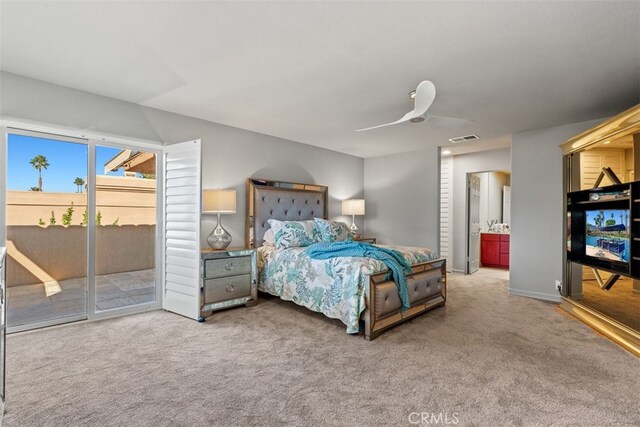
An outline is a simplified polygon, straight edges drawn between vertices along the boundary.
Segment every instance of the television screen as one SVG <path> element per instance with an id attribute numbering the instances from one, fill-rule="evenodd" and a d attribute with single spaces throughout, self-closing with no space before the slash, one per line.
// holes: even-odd
<path id="1" fill-rule="evenodd" d="M 628 263 L 630 262 L 630 234 L 629 225 L 630 211 L 626 209 L 593 210 L 585 212 L 586 218 L 585 236 L 586 252 L 587 256 L 603 260 L 610 261 Z"/>

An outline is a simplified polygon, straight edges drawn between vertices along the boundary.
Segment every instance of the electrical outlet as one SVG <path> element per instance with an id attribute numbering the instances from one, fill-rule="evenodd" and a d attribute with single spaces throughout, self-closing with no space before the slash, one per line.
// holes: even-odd
<path id="1" fill-rule="evenodd" d="M 563 289 L 562 285 L 562 281 L 560 280 L 556 280 L 555 282 L 555 286 L 559 293 L 562 294 L 562 289 Z"/>

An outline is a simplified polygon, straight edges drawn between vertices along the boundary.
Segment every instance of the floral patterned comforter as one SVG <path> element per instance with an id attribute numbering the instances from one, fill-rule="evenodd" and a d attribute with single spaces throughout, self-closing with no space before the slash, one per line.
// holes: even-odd
<path id="1" fill-rule="evenodd" d="M 257 260 L 259 276 L 259 289 L 286 300 L 291 301 L 332 318 L 341 320 L 347 327 L 347 333 L 358 333 L 360 313 L 366 308 L 365 297 L 365 286 L 369 280 L 369 275 L 389 270 L 382 261 L 369 258 L 342 257 L 328 260 L 320 260 L 312 259 L 307 255 L 305 246 L 283 249 L 267 246 L 259 247 Z M 436 254 L 429 249 L 410 247 L 384 246 L 400 251 L 410 265 L 436 259 Z"/>

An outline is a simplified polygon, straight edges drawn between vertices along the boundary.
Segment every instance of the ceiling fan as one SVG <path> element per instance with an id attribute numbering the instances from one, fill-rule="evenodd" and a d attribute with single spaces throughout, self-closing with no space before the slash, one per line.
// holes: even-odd
<path id="1" fill-rule="evenodd" d="M 366 131 L 388 126 L 399 124 L 406 122 L 418 123 L 426 120 L 429 122 L 442 127 L 455 129 L 464 127 L 474 122 L 472 120 L 438 116 L 426 113 L 435 99 L 436 93 L 435 85 L 431 81 L 425 80 L 419 84 L 415 91 L 409 92 L 410 99 L 414 102 L 414 106 L 413 110 L 407 113 L 401 118 L 394 122 L 384 124 L 357 130 L 355 131 Z"/>

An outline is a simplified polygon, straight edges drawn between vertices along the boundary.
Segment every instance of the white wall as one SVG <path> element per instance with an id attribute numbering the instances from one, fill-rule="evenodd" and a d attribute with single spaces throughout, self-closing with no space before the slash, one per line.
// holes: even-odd
<path id="1" fill-rule="evenodd" d="M 351 224 L 351 218 L 341 216 L 341 200 L 349 198 L 362 198 L 364 194 L 364 160 L 357 157 L 265 135 L 165 112 L 154 110 L 150 116 L 155 128 L 165 141 L 184 141 L 197 138 L 202 139 L 203 153 L 202 182 L 203 188 L 234 188 L 237 192 L 237 215 L 223 215 L 223 225 L 231 233 L 234 244 L 244 242 L 244 226 L 246 206 L 246 179 L 250 177 L 325 185 L 329 186 L 329 217 Z M 215 216 L 205 216 L 203 220 L 203 246 L 208 235 L 215 226 Z M 356 217 L 356 223 L 364 229 L 364 217 Z M 371 208 L 367 199 L 367 220 Z"/>
<path id="2" fill-rule="evenodd" d="M 562 152 L 559 145 L 571 137 L 602 122 L 604 119 L 578 123 L 549 128 L 529 131 L 513 135 L 512 142 L 512 174 L 511 178 L 512 196 L 510 266 L 510 290 L 512 294 L 554 301 L 559 301 L 560 297 L 555 289 L 555 280 L 562 280 L 562 269 L 564 240 L 563 233 L 563 191 Z"/>
<path id="3" fill-rule="evenodd" d="M 364 176 L 367 208 L 366 225 L 367 229 L 365 234 L 377 237 L 379 243 L 422 246 L 438 251 L 439 219 L 439 188 L 440 184 L 438 151 L 437 147 L 415 152 L 365 159 Z"/>
<path id="4" fill-rule="evenodd" d="M 2 71 L 0 71 L 0 116 L 45 123 L 74 128 L 154 141 L 163 142 L 162 138 L 154 128 L 148 117 L 148 109 L 138 105 L 45 82 Z"/>
<path id="5" fill-rule="evenodd" d="M 0 76 L 0 114 L 4 116 L 169 143 L 198 138 L 203 139 L 203 187 L 234 187 L 238 192 L 238 214 L 223 219 L 237 244 L 244 242 L 244 182 L 248 176 L 324 184 L 330 187 L 330 216 L 336 217 L 340 214 L 339 199 L 365 196 L 367 201 L 366 234 L 378 237 L 382 243 L 394 243 L 438 248 L 438 189 L 440 182 L 437 149 L 368 159 L 363 159 L 251 132 L 161 111 L 2 72 Z M 554 280 L 562 278 L 562 202 L 562 155 L 559 145 L 570 137 L 602 121 L 598 120 L 520 133 L 513 136 L 512 154 L 509 149 L 454 156 L 453 194 L 454 267 L 464 269 L 464 253 L 466 173 L 493 170 L 512 170 L 511 293 L 557 301 Z M 203 240 L 214 222 L 212 218 L 203 222 Z"/>
<path id="6" fill-rule="evenodd" d="M 252 177 L 329 185 L 329 213 L 332 218 L 348 219 L 340 216 L 340 199 L 364 196 L 364 159 L 244 130 L 145 107 L 8 73 L 2 72 L 0 76 L 0 116 L 100 132 L 128 137 L 155 140 L 164 145 L 194 139 L 202 139 L 203 151 L 203 188 L 235 188 L 238 193 L 237 214 L 225 216 L 222 222 L 232 235 L 234 245 L 242 245 L 244 241 L 245 193 L 246 178 Z M 203 220 L 202 244 L 206 245 L 206 238 L 215 225 L 215 218 L 206 216 Z M 364 229 L 363 219 L 357 220 Z"/>
<path id="7" fill-rule="evenodd" d="M 511 150 L 508 148 L 504 149 L 494 150 L 454 156 L 453 165 L 454 176 L 453 177 L 453 210 L 452 237 L 453 269 L 457 271 L 464 271 L 465 267 L 466 235 L 465 227 L 466 215 L 466 181 L 467 173 L 501 170 L 511 170 Z"/>
<path id="8" fill-rule="evenodd" d="M 413 152 L 365 159 L 365 196 L 367 203 L 366 234 L 377 237 L 380 243 L 424 246 L 437 250 L 439 231 L 439 208 L 438 188 L 440 184 L 438 153 L 437 148 Z M 464 270 L 466 173 L 499 170 L 510 170 L 510 148 L 476 153 L 454 156 L 452 170 L 452 183 L 451 230 L 452 242 L 450 254 L 454 270 Z"/>

